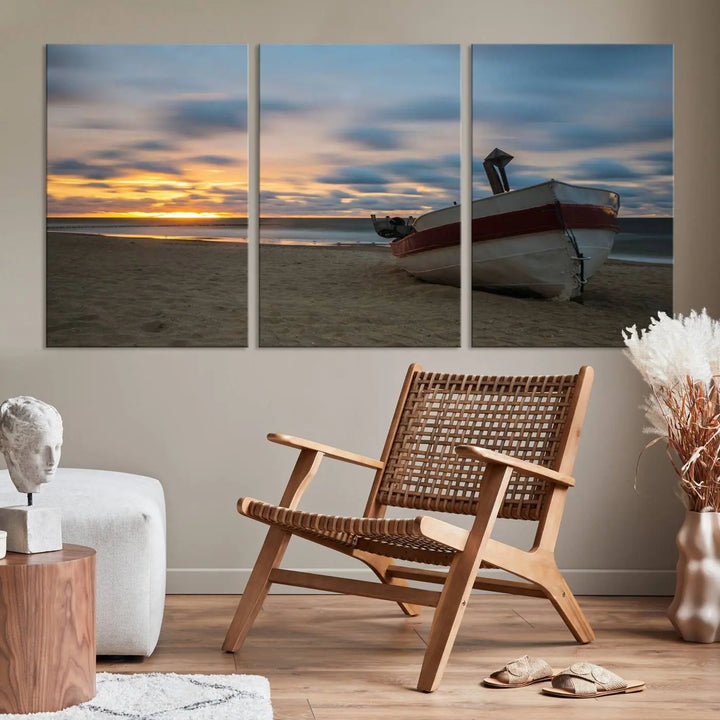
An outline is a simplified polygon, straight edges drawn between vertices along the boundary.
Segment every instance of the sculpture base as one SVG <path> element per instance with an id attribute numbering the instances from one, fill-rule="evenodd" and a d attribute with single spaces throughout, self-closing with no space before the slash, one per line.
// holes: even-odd
<path id="1" fill-rule="evenodd" d="M 7 551 L 28 554 L 56 551 L 62 549 L 61 515 L 59 508 L 50 507 L 24 506 L 0 507 L 0 529 L 7 531 Z"/>

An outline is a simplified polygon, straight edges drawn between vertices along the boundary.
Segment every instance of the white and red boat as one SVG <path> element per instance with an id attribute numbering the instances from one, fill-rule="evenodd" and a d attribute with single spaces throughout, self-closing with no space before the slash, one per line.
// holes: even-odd
<path id="1" fill-rule="evenodd" d="M 618 194 L 609 190 L 573 185 L 554 180 L 519 190 L 509 190 L 503 167 L 512 157 L 496 149 L 486 159 L 485 166 L 495 194 L 472 202 L 472 286 L 477 289 L 569 299 L 581 293 L 584 285 L 605 261 L 611 251 L 617 230 Z M 376 233 L 391 240 L 391 248 L 401 267 L 417 278 L 430 282 L 460 286 L 460 228 L 461 206 L 453 205 L 415 218 L 372 218 Z"/>

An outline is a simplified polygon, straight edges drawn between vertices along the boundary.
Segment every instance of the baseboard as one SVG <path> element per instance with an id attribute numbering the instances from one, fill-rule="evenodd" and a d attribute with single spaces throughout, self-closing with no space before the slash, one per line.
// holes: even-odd
<path id="1" fill-rule="evenodd" d="M 599 595 L 664 596 L 673 595 L 675 588 L 675 572 L 671 570 L 645 570 L 641 569 L 625 570 L 569 569 L 562 572 L 574 593 L 578 595 Z M 242 592 L 249 577 L 250 569 L 207 568 L 170 568 L 167 572 L 167 593 L 172 594 L 238 594 Z M 373 573 L 367 568 L 337 570 L 317 568 L 301 568 L 305 571 L 337 575 L 342 577 L 365 580 L 375 580 Z M 307 594 L 318 592 L 300 588 L 274 585 L 271 591 L 276 594 Z M 513 579 L 512 575 L 499 571 L 488 570 L 483 572 L 487 577 Z"/>

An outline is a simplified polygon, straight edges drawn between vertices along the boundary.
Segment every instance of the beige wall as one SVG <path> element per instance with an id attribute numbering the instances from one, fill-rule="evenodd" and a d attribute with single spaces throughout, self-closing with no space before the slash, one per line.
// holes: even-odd
<path id="1" fill-rule="evenodd" d="M 266 431 L 291 432 L 370 454 L 378 453 L 404 369 L 413 360 L 435 369 L 490 373 L 565 373 L 587 363 L 596 367 L 597 380 L 576 469 L 579 485 L 572 492 L 557 555 L 575 590 L 582 592 L 655 592 L 671 590 L 675 533 L 684 513 L 672 493 L 673 478 L 659 448 L 649 452 L 641 468 L 638 493 L 632 488 L 637 456 L 645 441 L 638 405 L 643 390 L 637 375 L 617 349 L 469 349 L 467 312 L 463 320 L 464 348 L 455 350 L 215 350 L 44 350 L 44 44 L 49 43 L 98 42 L 453 42 L 674 42 L 676 68 L 675 193 L 676 311 L 704 306 L 720 317 L 720 199 L 720 84 L 717 79 L 720 68 L 720 3 L 710 0 L 608 0 L 400 1 L 396 0 L 227 2 L 208 0 L 1 0 L 0 15 L 0 398 L 27 392 L 59 406 L 67 427 L 63 465 L 130 471 L 159 477 L 167 497 L 170 588 L 175 591 L 240 591 L 259 546 L 262 530 L 233 512 L 239 494 L 277 500 L 293 458 L 289 450 L 264 442 Z M 363 471 L 328 462 L 307 500 L 320 510 L 351 513 L 359 510 L 370 479 Z M 300 543 L 289 553 L 289 566 L 351 568 L 350 562 Z M 529 528 L 500 525 L 498 538 L 528 540 Z"/>

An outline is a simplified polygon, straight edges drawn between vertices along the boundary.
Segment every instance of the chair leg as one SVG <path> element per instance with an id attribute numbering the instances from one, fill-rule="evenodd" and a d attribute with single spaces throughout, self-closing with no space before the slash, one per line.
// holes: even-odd
<path id="1" fill-rule="evenodd" d="M 269 579 L 270 574 L 281 562 L 292 534 L 273 526 L 269 530 L 244 592 L 239 603 L 223 644 L 222 649 L 228 652 L 235 652 L 240 648 L 253 624 L 256 617 L 271 586 Z"/>
<path id="2" fill-rule="evenodd" d="M 377 577 L 385 584 L 408 587 L 407 581 L 405 579 L 389 577 L 387 573 L 388 568 L 395 564 L 391 558 L 387 558 L 367 552 L 355 550 L 352 556 L 361 561 L 370 567 Z M 398 601 L 398 605 L 405 615 L 412 617 L 419 616 L 422 610 L 422 606 L 412 604 L 404 602 Z"/>
<path id="3" fill-rule="evenodd" d="M 573 594 L 559 570 L 555 567 L 551 572 L 549 581 L 542 582 L 542 589 L 558 612 L 578 643 L 585 644 L 592 642 L 595 638 L 594 632 Z"/>
<path id="4" fill-rule="evenodd" d="M 417 689 L 423 692 L 433 692 L 439 684 L 443 674 L 466 608 L 468 599 L 478 570 L 469 571 L 461 566 L 462 557 L 466 553 L 459 553 L 456 558 L 445 582 L 440 601 L 435 611 L 431 627 L 430 636 L 424 657 Z"/>
<path id="5" fill-rule="evenodd" d="M 424 692 L 433 692 L 440 682 L 464 614 L 471 591 L 482 561 L 482 556 L 492 532 L 495 520 L 512 472 L 511 468 L 488 462 L 478 500 L 478 510 L 464 550 L 456 554 L 449 570 L 440 599 L 434 615 L 428 644 L 423 661 L 417 689 Z"/>

